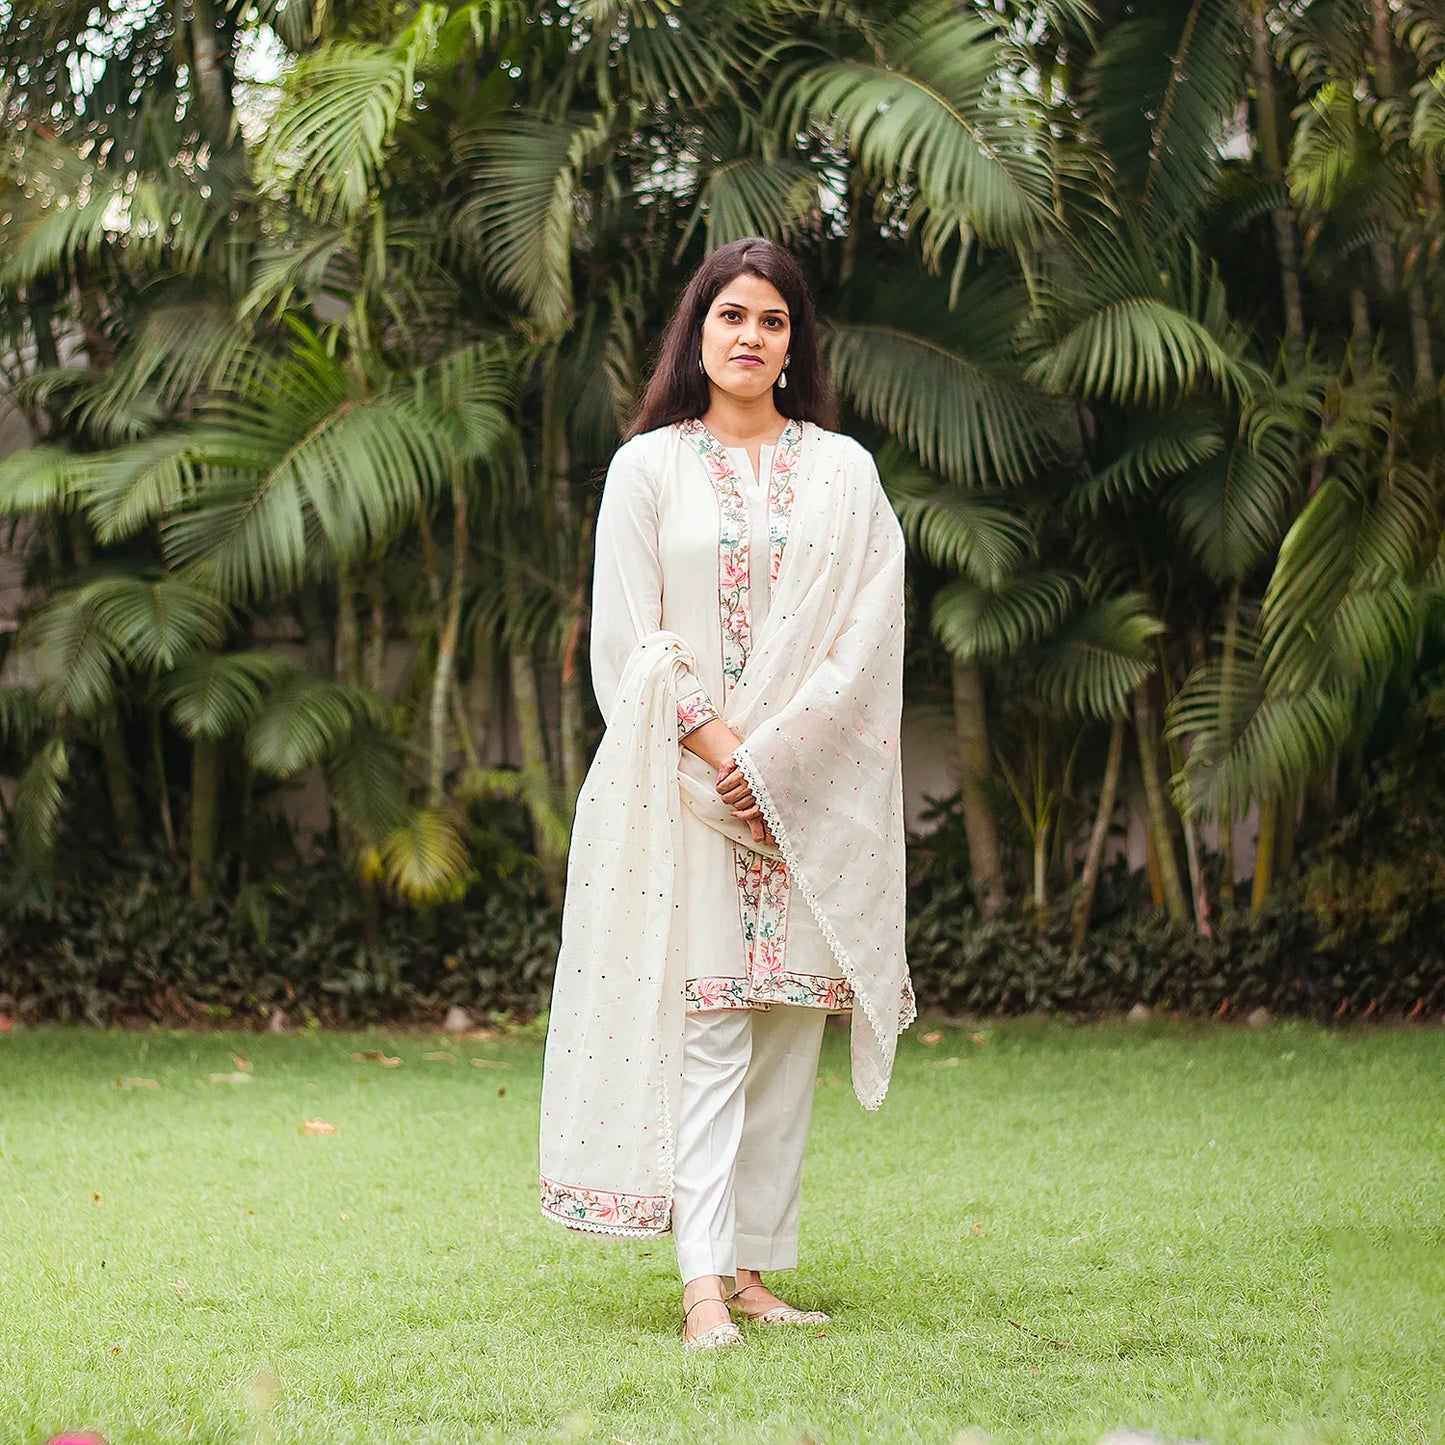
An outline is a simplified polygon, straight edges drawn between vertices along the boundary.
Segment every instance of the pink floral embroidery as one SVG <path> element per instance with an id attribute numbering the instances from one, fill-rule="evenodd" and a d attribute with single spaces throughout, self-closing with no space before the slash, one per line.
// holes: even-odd
<path id="1" fill-rule="evenodd" d="M 741 977 L 718 976 L 686 980 L 684 986 L 684 1005 L 690 1011 L 751 1007 L 747 980 Z"/>
<path id="2" fill-rule="evenodd" d="M 794 500 L 794 489 L 801 457 L 802 429 L 790 420 L 781 435 L 774 456 L 769 488 L 770 553 L 770 578 L 775 583 L 779 576 Z"/>
<path id="3" fill-rule="evenodd" d="M 602 1229 L 611 1232 L 651 1235 L 666 1232 L 670 1226 L 670 1201 L 666 1196 L 642 1195 L 584 1189 L 541 1177 L 541 1205 L 543 1212 L 573 1227 Z"/>
<path id="4" fill-rule="evenodd" d="M 677 702 L 677 713 L 679 737 L 683 737 L 719 716 L 704 690 L 700 687 Z"/>
<path id="5" fill-rule="evenodd" d="M 741 676 L 751 648 L 750 567 L 748 508 L 739 479 L 725 449 L 701 422 L 695 419 L 679 424 L 680 433 L 696 450 L 717 493 L 719 506 L 719 598 L 723 676 L 728 694 Z M 770 577 L 777 579 L 786 542 L 801 452 L 802 428 L 792 419 L 785 426 L 775 450 L 769 482 L 769 529 Z"/>

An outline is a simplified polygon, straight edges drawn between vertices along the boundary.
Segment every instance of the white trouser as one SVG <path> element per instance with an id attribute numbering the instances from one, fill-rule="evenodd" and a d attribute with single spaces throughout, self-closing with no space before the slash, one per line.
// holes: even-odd
<path id="1" fill-rule="evenodd" d="M 682 1090 L 678 1111 L 674 1181 L 673 1228 L 680 1272 L 685 1282 L 702 1275 L 735 1276 L 737 1267 L 761 1271 L 792 1268 L 796 1266 L 801 1174 L 826 1011 L 820 1009 L 775 1005 L 766 1011 L 745 1009 L 692 1012 L 685 1019 Z"/>

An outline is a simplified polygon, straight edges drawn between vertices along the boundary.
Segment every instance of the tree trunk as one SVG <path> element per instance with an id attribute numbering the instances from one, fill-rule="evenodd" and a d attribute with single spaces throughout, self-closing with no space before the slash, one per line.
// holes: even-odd
<path id="1" fill-rule="evenodd" d="M 560 352 L 554 347 L 544 368 L 542 396 L 541 466 L 543 488 L 551 503 L 557 538 L 574 545 L 569 599 L 558 622 L 566 640 L 559 668 L 558 745 L 556 751 L 556 779 L 569 803 L 579 795 L 586 769 L 584 713 L 581 672 L 576 663 L 582 632 L 589 559 L 590 528 L 578 526 L 571 491 L 571 464 L 567 408 L 561 392 Z"/>
<path id="2" fill-rule="evenodd" d="M 337 591 L 338 608 L 337 631 L 337 659 L 343 681 L 351 685 L 360 686 L 363 680 L 361 630 L 355 595 L 355 580 L 348 571 L 343 570 L 338 578 Z"/>
<path id="3" fill-rule="evenodd" d="M 1251 902 L 1251 919 L 1258 919 L 1266 903 L 1273 883 L 1276 848 L 1276 833 L 1279 802 L 1272 796 L 1260 798 L 1258 805 L 1259 826 Z"/>
<path id="4" fill-rule="evenodd" d="M 977 663 L 953 660 L 952 668 L 955 734 L 959 761 L 960 787 L 974 896 L 982 919 L 987 920 L 997 917 L 1005 904 L 1005 888 L 998 828 L 984 785 L 991 763 L 984 685 L 981 669 Z"/>
<path id="5" fill-rule="evenodd" d="M 523 770 L 534 782 L 546 780 L 551 776 L 535 668 L 530 653 L 514 646 L 509 651 L 509 666 L 513 705 L 523 760 Z M 547 896 L 558 901 L 562 893 L 566 860 L 565 852 L 559 855 L 549 840 L 547 829 L 537 824 L 533 828 Z"/>
<path id="6" fill-rule="evenodd" d="M 191 18 L 190 29 L 193 95 L 197 102 L 204 133 L 216 150 L 226 146 L 231 136 L 233 120 L 229 73 L 229 57 L 221 51 L 221 32 L 211 0 L 191 0 Z"/>
<path id="7" fill-rule="evenodd" d="M 101 724 L 98 739 L 111 803 L 121 842 L 128 847 L 136 847 L 140 840 L 141 818 L 125 744 L 116 718 L 112 715 Z"/>
<path id="8" fill-rule="evenodd" d="M 368 573 L 367 589 L 370 605 L 370 618 L 366 654 L 366 680 L 368 688 L 378 697 L 383 696 L 388 625 L 387 617 L 385 585 L 381 561 L 376 560 Z"/>
<path id="9" fill-rule="evenodd" d="M 1237 653 L 1238 623 L 1242 586 L 1237 579 L 1231 587 L 1227 600 L 1221 667 L 1221 697 L 1231 698 Z M 1230 912 L 1234 909 L 1234 871 L 1233 812 L 1224 812 L 1219 818 L 1219 843 L 1223 875 L 1220 890 L 1221 911 Z M 1226 737 L 1233 737 L 1233 717 L 1227 712 L 1221 729 Z"/>
<path id="10" fill-rule="evenodd" d="M 1112 723 L 1105 771 L 1094 821 L 1072 910 L 1071 948 L 1076 951 L 1082 947 L 1087 935 L 1112 818 L 1115 808 L 1122 767 L 1126 728 L 1126 719 L 1117 716 Z"/>
<path id="11" fill-rule="evenodd" d="M 155 772 L 155 786 L 162 832 L 168 856 L 177 857 L 180 851 L 170 803 L 167 772 L 165 766 L 164 749 L 159 711 L 153 706 L 150 711 L 150 739 L 153 765 Z"/>
<path id="12" fill-rule="evenodd" d="M 1168 805 L 1159 764 L 1158 722 L 1147 680 L 1136 688 L 1134 694 L 1135 723 L 1141 767 L 1146 795 L 1148 823 L 1155 845 L 1164 903 L 1172 921 L 1185 922 L 1189 912 L 1178 868 L 1169 826 Z"/>
<path id="13" fill-rule="evenodd" d="M 440 618 L 430 704 L 430 726 L 428 804 L 434 808 L 440 808 L 444 802 L 446 758 L 449 735 L 448 724 L 457 645 L 459 635 L 469 541 L 467 506 L 464 483 L 459 470 L 454 470 L 452 478 L 453 530 L 453 556 L 445 608 Z"/>
<path id="14" fill-rule="evenodd" d="M 1274 78 L 1273 48 L 1267 22 L 1265 0 L 1251 0 L 1251 25 L 1253 41 L 1252 72 L 1256 106 L 1256 132 L 1262 168 L 1266 180 L 1273 185 L 1283 184 L 1284 176 L 1278 106 Z M 1298 260 L 1299 251 L 1298 232 L 1293 212 L 1286 206 L 1278 206 L 1272 213 L 1280 275 L 1287 351 L 1292 361 L 1302 358 L 1305 341 L 1305 333 Z"/>
<path id="15" fill-rule="evenodd" d="M 190 848 L 190 896 L 193 902 L 209 902 L 213 892 L 219 815 L 219 741 L 210 738 L 198 737 L 193 740 L 192 765 Z"/>
<path id="16" fill-rule="evenodd" d="M 1213 937 L 1210 902 L 1196 826 L 1192 818 L 1184 818 L 1182 824 L 1197 933 L 1208 940 Z"/>

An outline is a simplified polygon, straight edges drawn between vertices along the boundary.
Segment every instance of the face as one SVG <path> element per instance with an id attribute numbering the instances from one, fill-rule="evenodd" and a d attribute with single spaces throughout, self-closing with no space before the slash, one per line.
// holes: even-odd
<path id="1" fill-rule="evenodd" d="M 723 285 L 704 317 L 701 340 L 703 366 L 713 387 L 741 400 L 753 400 L 770 393 L 786 361 L 791 334 L 789 309 L 782 295 L 768 280 L 744 273 Z"/>

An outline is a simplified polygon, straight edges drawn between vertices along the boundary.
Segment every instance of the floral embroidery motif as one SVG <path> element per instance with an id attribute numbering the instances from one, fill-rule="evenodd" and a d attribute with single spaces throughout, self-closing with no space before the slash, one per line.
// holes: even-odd
<path id="1" fill-rule="evenodd" d="M 783 973 L 789 893 L 787 867 L 781 859 L 768 859 L 753 851 L 734 847 L 733 852 L 750 995 L 768 996 Z"/>
<path id="2" fill-rule="evenodd" d="M 722 646 L 722 669 L 726 691 L 730 693 L 741 675 L 751 649 L 750 546 L 747 504 L 739 478 L 725 449 L 699 420 L 678 424 L 682 435 L 695 448 L 717 493 L 720 512 L 719 541 L 719 606 Z M 801 453 L 802 429 L 796 421 L 788 420 L 776 446 L 769 481 L 769 528 L 770 578 L 777 580 L 786 541 Z"/>
<path id="3" fill-rule="evenodd" d="M 545 1177 L 541 1177 L 541 1206 L 543 1212 L 572 1227 L 600 1229 L 609 1232 L 651 1235 L 666 1232 L 670 1226 L 670 1200 L 665 1196 L 641 1195 L 591 1190 L 563 1184 Z"/>
<path id="4" fill-rule="evenodd" d="M 677 707 L 679 738 L 684 737 L 706 723 L 717 718 L 718 713 L 705 692 L 700 686 L 679 701 Z"/>
<path id="5" fill-rule="evenodd" d="M 722 976 L 710 976 L 696 979 L 690 978 L 684 982 L 684 1005 L 690 1011 L 697 1011 L 736 1008 L 745 1008 L 753 1006 L 748 991 L 748 982 L 744 977 Z"/>
<path id="6" fill-rule="evenodd" d="M 802 429 L 795 422 L 789 421 L 780 437 L 774 456 L 769 488 L 770 578 L 774 584 L 778 580 L 794 502 L 794 489 L 801 458 Z"/>

